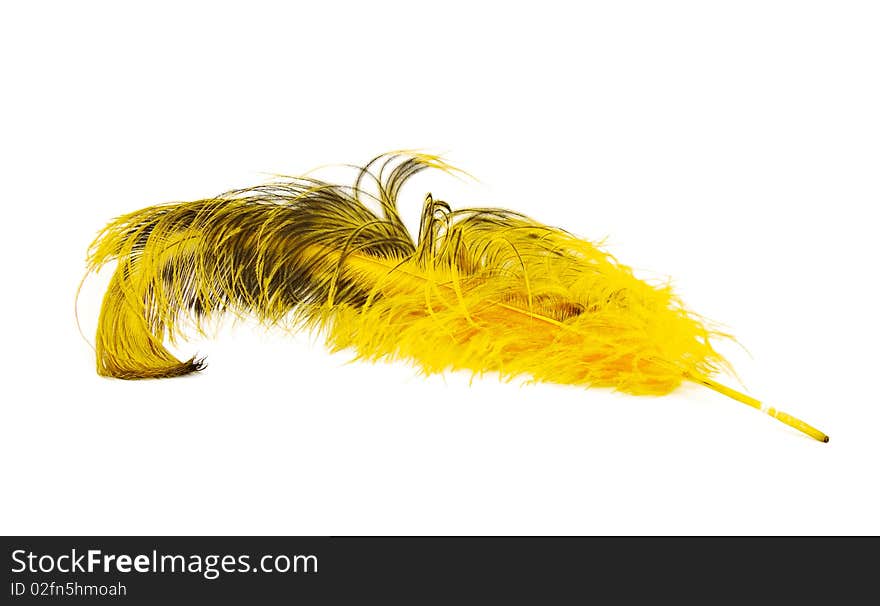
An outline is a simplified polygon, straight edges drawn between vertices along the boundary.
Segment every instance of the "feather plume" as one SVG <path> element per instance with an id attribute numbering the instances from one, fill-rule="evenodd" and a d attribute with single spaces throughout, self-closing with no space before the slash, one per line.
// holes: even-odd
<path id="1" fill-rule="evenodd" d="M 438 156 L 412 152 L 382 154 L 360 169 L 353 186 L 339 186 L 306 176 L 229 192 L 210 199 L 152 206 L 117 218 L 101 231 L 88 252 L 88 272 L 94 272 L 113 260 L 117 263 L 101 306 L 96 339 L 97 372 L 102 375 L 127 379 L 170 377 L 195 372 L 204 366 L 200 359 L 178 360 L 164 345 L 219 314 L 254 317 L 267 324 L 281 323 L 322 332 L 332 350 L 353 349 L 358 357 L 370 360 L 409 360 L 428 373 L 459 369 L 573 385 L 607 387 L 636 395 L 669 393 L 686 380 L 694 381 L 763 411 L 817 439 L 827 441 L 825 434 L 710 378 L 729 366 L 711 342 L 726 337 L 685 307 L 668 285 L 647 283 L 597 245 L 509 210 L 494 208 L 455 209 L 427 194 L 415 240 L 399 216 L 396 198 L 407 179 L 428 168 L 457 172 Z"/>

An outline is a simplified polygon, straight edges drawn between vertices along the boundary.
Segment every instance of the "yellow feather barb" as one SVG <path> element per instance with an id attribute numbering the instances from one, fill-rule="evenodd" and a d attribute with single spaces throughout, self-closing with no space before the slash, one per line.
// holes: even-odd
<path id="1" fill-rule="evenodd" d="M 685 308 L 668 285 L 654 285 L 636 278 L 631 269 L 594 244 L 509 210 L 490 208 L 456 209 L 427 195 L 416 239 L 412 237 L 398 214 L 397 199 L 402 184 L 426 168 L 457 171 L 437 156 L 411 152 L 383 154 L 361 168 L 353 186 L 338 186 L 306 176 L 231 192 L 210 199 L 152 206 L 114 219 L 98 236 L 88 252 L 88 272 L 117 261 L 101 307 L 96 338 L 97 371 L 101 375 L 129 379 L 180 376 L 203 368 L 201 359 L 178 360 L 164 346 L 194 324 L 200 331 L 208 319 L 224 313 L 321 331 L 332 350 L 351 348 L 363 359 L 409 360 L 429 373 L 460 369 L 573 385 L 609 387 L 631 394 L 666 395 L 688 379 L 756 408 L 823 442 L 826 434 L 710 378 L 728 366 L 711 341 L 724 336 Z"/>

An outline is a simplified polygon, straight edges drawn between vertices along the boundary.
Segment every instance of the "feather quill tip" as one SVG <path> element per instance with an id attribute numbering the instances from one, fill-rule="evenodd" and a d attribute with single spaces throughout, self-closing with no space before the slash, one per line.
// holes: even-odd
<path id="1" fill-rule="evenodd" d="M 698 377 L 686 373 L 685 377 L 703 385 L 723 395 L 754 408 L 799 431 L 822 443 L 827 443 L 831 440 L 828 435 L 805 422 L 789 414 L 764 405 L 761 401 L 706 377 Z"/>

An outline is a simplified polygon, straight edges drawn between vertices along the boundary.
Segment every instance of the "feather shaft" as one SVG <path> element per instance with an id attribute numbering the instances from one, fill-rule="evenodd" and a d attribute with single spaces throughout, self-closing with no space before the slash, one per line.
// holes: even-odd
<path id="1" fill-rule="evenodd" d="M 793 416 L 765 405 L 760 401 L 739 391 L 706 377 L 693 374 L 687 371 L 683 371 L 682 376 L 691 381 L 707 387 L 727 397 L 756 409 L 801 432 L 821 442 L 829 443 L 829 438 L 826 434 L 803 421 Z M 365 271 L 376 271 L 377 282 L 386 278 L 397 272 L 413 283 L 424 284 L 428 280 L 416 274 L 402 270 L 400 264 L 392 264 L 385 260 L 354 253 L 346 261 Z M 573 327 L 533 312 L 500 302 L 499 306 L 511 312 L 541 321 L 560 329 L 574 330 Z M 335 256 L 334 251 L 323 251 L 314 253 L 318 256 L 324 255 Z"/>
<path id="2" fill-rule="evenodd" d="M 754 398 L 706 377 L 700 377 L 688 376 L 688 378 L 732 399 L 752 407 L 805 434 L 821 442 L 827 443 L 831 439 L 826 434 L 803 421 L 793 416 L 769 406 Z"/>

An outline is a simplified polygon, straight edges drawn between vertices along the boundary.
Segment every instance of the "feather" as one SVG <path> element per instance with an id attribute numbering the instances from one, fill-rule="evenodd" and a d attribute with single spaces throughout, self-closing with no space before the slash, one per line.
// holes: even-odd
<path id="1" fill-rule="evenodd" d="M 428 373 L 457 369 L 571 385 L 605 387 L 636 395 L 666 395 L 688 379 L 761 410 L 819 440 L 828 441 L 824 433 L 711 379 L 718 372 L 731 369 L 712 342 L 727 337 L 684 306 L 668 284 L 652 284 L 636 277 L 632 270 L 595 244 L 512 211 L 495 208 L 452 209 L 447 203 L 426 195 L 416 238 L 412 237 L 397 211 L 398 192 L 409 178 L 427 168 L 458 172 L 438 156 L 412 152 L 379 155 L 360 170 L 353 186 L 339 186 L 309 177 L 290 178 L 197 201 L 156 205 L 116 218 L 100 232 L 87 254 L 88 273 L 117 261 L 100 310 L 95 346 L 98 374 L 126 379 L 170 377 L 191 373 L 205 366 L 201 359 L 178 360 L 164 345 L 186 334 L 187 326 L 203 330 L 207 320 L 222 314 L 254 317 L 262 322 L 320 331 L 332 350 L 352 349 L 359 358 L 370 360 L 409 360 Z"/>

